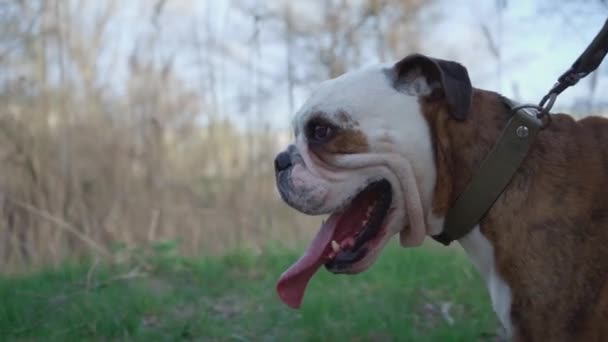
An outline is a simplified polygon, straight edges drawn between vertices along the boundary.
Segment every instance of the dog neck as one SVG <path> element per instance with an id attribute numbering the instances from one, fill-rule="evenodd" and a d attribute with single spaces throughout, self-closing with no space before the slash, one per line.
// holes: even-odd
<path id="1" fill-rule="evenodd" d="M 474 172 L 479 169 L 481 163 L 489 153 L 508 121 L 510 113 L 509 107 L 499 94 L 480 90 L 474 90 L 471 111 L 466 121 L 457 121 L 450 118 L 445 111 L 445 107 L 439 102 L 421 100 L 422 112 L 430 127 L 437 174 L 437 178 L 433 198 L 432 213 L 439 217 L 445 217 L 448 210 L 465 188 L 471 179 Z"/>
<path id="2" fill-rule="evenodd" d="M 430 101 L 420 100 L 423 115 L 427 121 L 430 129 L 436 172 L 436 181 L 431 205 L 427 215 L 427 223 L 429 235 L 439 235 L 443 229 L 444 219 L 449 209 L 468 184 L 472 177 L 497 140 L 501 132 L 506 125 L 509 118 L 510 109 L 508 104 L 503 97 L 495 93 L 475 89 L 472 102 L 472 109 L 468 120 L 463 122 L 450 119 L 441 103 Z"/>
<path id="3" fill-rule="evenodd" d="M 441 105 L 433 102 L 421 103 L 424 115 L 431 129 L 437 174 L 437 179 L 433 199 L 432 210 L 427 221 L 433 234 L 439 234 L 443 228 L 444 218 L 449 208 L 464 189 L 483 160 L 494 144 L 508 120 L 509 109 L 500 95 L 475 89 L 473 96 L 473 104 L 469 119 L 465 122 L 458 122 L 449 119 Z M 495 250 L 492 242 L 482 233 L 478 225 L 468 234 L 459 240 L 472 262 L 486 282 L 494 310 L 510 337 L 512 329 L 510 316 L 511 296 L 510 289 L 498 272 L 495 261 Z"/>

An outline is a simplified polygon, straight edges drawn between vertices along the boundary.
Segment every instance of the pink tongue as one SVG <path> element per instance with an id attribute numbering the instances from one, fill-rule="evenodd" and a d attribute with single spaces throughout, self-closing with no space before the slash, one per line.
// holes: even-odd
<path id="1" fill-rule="evenodd" d="M 321 226 L 320 230 L 314 238 L 301 258 L 282 274 L 275 288 L 283 302 L 293 308 L 299 308 L 301 304 L 307 284 L 319 268 L 327 261 L 326 257 L 329 252 L 330 246 L 330 242 L 333 236 L 339 215 L 332 214 L 325 223 Z"/>

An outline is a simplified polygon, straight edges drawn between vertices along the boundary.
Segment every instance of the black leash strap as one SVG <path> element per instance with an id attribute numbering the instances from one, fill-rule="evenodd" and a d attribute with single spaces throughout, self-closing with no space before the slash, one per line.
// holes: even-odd
<path id="1" fill-rule="evenodd" d="M 555 84 L 548 93 L 544 96 L 539 104 L 539 109 L 538 118 L 544 119 L 544 127 L 548 126 L 550 122 L 549 112 L 555 102 L 556 98 L 560 94 L 566 89 L 578 83 L 578 81 L 585 77 L 592 72 L 597 69 L 605 57 L 608 53 L 608 18 L 602 28 L 593 40 L 585 50 L 565 73 L 560 76 Z"/>

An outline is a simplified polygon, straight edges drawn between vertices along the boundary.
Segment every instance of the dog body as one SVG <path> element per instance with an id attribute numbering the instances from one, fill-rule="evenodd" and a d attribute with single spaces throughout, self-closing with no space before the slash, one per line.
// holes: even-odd
<path id="1" fill-rule="evenodd" d="M 321 264 L 336 273 L 358 273 L 368 268 L 391 237 L 399 232 L 402 246 L 419 246 L 425 237 L 440 234 L 447 211 L 463 191 L 500 135 L 511 114 L 506 100 L 498 94 L 472 88 L 465 68 L 456 63 L 414 54 L 394 65 L 373 67 L 349 73 L 321 85 L 297 114 L 294 122 L 295 142 L 275 160 L 278 188 L 285 202 L 305 214 L 331 214 L 303 257 L 283 275 L 277 287 L 282 298 L 291 306 L 298 306 L 307 282 Z M 508 186 L 476 228 L 459 241 L 485 280 L 497 315 L 512 339 L 520 341 L 608 341 L 608 174 L 608 119 L 592 117 L 577 121 L 566 115 L 553 115 L 552 125 L 539 133 L 528 155 Z M 367 208 L 367 216 L 357 216 Z"/>

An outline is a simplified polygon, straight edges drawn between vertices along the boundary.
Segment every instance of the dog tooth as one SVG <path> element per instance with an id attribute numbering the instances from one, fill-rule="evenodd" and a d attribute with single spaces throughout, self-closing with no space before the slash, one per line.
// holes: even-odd
<path id="1" fill-rule="evenodd" d="M 355 241 L 353 237 L 348 237 L 342 242 L 341 246 L 346 249 L 352 248 L 354 245 Z"/>
<path id="2" fill-rule="evenodd" d="M 331 243 L 332 250 L 336 253 L 338 253 L 340 250 L 341 249 L 340 244 L 339 244 L 334 240 L 332 240 Z"/>
<path id="3" fill-rule="evenodd" d="M 366 213 L 366 217 L 369 218 L 374 208 L 374 205 L 372 205 L 368 207 Z"/>

